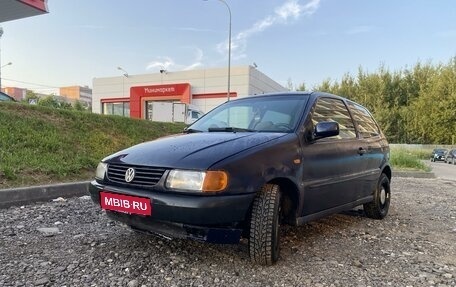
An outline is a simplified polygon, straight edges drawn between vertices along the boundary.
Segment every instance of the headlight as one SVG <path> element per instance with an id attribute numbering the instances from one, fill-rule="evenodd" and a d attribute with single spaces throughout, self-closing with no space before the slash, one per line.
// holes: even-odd
<path id="1" fill-rule="evenodd" d="M 97 167 L 96 172 L 95 178 L 103 180 L 105 177 L 106 172 L 107 168 L 107 164 L 102 162 L 100 162 Z"/>
<path id="2" fill-rule="evenodd" d="M 216 192 L 225 189 L 228 183 L 228 177 L 226 173 L 222 171 L 212 171 L 202 172 L 198 171 L 178 170 L 171 170 L 167 178 L 166 183 L 166 187 L 172 189 L 193 191 L 206 192 Z"/>

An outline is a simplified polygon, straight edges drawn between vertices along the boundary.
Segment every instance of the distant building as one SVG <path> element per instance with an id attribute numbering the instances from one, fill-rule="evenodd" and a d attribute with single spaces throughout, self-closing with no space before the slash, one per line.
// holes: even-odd
<path id="1" fill-rule="evenodd" d="M 125 74 L 117 77 L 95 78 L 93 82 L 93 94 L 92 111 L 95 113 L 121 115 L 136 118 L 147 119 L 152 113 L 153 102 L 158 101 L 185 103 L 194 106 L 203 112 L 206 112 L 221 104 L 227 100 L 227 68 L 212 68 L 208 69 L 185 71 L 170 71 L 162 70 L 158 73 L 134 75 Z M 288 90 L 252 66 L 231 67 L 230 99 L 246 97 L 251 95 L 285 91 Z"/>
<path id="2" fill-rule="evenodd" d="M 73 102 L 75 101 L 79 101 L 86 104 L 87 106 L 91 106 L 92 100 L 92 89 L 86 86 L 87 87 L 75 86 L 70 86 L 68 87 L 61 87 L 59 92 L 60 96 L 65 97 L 71 101 Z"/>
<path id="3" fill-rule="evenodd" d="M 18 101 L 25 99 L 26 95 L 27 89 L 20 88 L 16 87 L 5 87 L 1 89 L 1 91 L 16 99 Z"/>

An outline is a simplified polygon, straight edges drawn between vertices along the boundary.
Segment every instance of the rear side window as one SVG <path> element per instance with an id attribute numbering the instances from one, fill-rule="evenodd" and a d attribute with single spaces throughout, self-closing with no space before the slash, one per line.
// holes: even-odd
<path id="1" fill-rule="evenodd" d="M 349 102 L 348 104 L 352 112 L 354 119 L 357 124 L 358 130 L 361 136 L 364 138 L 374 137 L 379 135 L 380 131 L 375 121 L 372 117 L 370 113 L 363 107 L 355 103 Z"/>
<path id="2" fill-rule="evenodd" d="M 328 139 L 349 139 L 356 138 L 356 133 L 353 121 L 347 108 L 342 100 L 329 98 L 319 98 L 315 106 L 312 116 L 312 121 L 314 126 L 320 122 L 324 122 L 333 121 L 338 123 L 340 131 L 338 136 L 331 137 Z"/>

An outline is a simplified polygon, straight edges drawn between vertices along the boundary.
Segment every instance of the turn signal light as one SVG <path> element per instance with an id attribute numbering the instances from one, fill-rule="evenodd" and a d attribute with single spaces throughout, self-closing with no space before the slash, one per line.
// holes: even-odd
<path id="1" fill-rule="evenodd" d="M 204 192 L 216 192 L 224 190 L 227 186 L 228 182 L 228 176 L 226 172 L 222 171 L 207 171 L 204 180 L 202 190 Z"/>

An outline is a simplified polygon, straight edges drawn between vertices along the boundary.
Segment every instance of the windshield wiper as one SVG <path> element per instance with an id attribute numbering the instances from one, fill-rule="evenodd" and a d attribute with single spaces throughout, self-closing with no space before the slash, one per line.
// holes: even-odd
<path id="1" fill-rule="evenodd" d="M 203 131 L 195 129 L 189 128 L 185 128 L 183 131 L 183 133 L 199 133 Z"/>
<path id="2" fill-rule="evenodd" d="M 208 131 L 211 132 L 254 132 L 255 130 L 243 128 L 233 127 L 211 127 L 213 128 L 208 128 Z"/>

